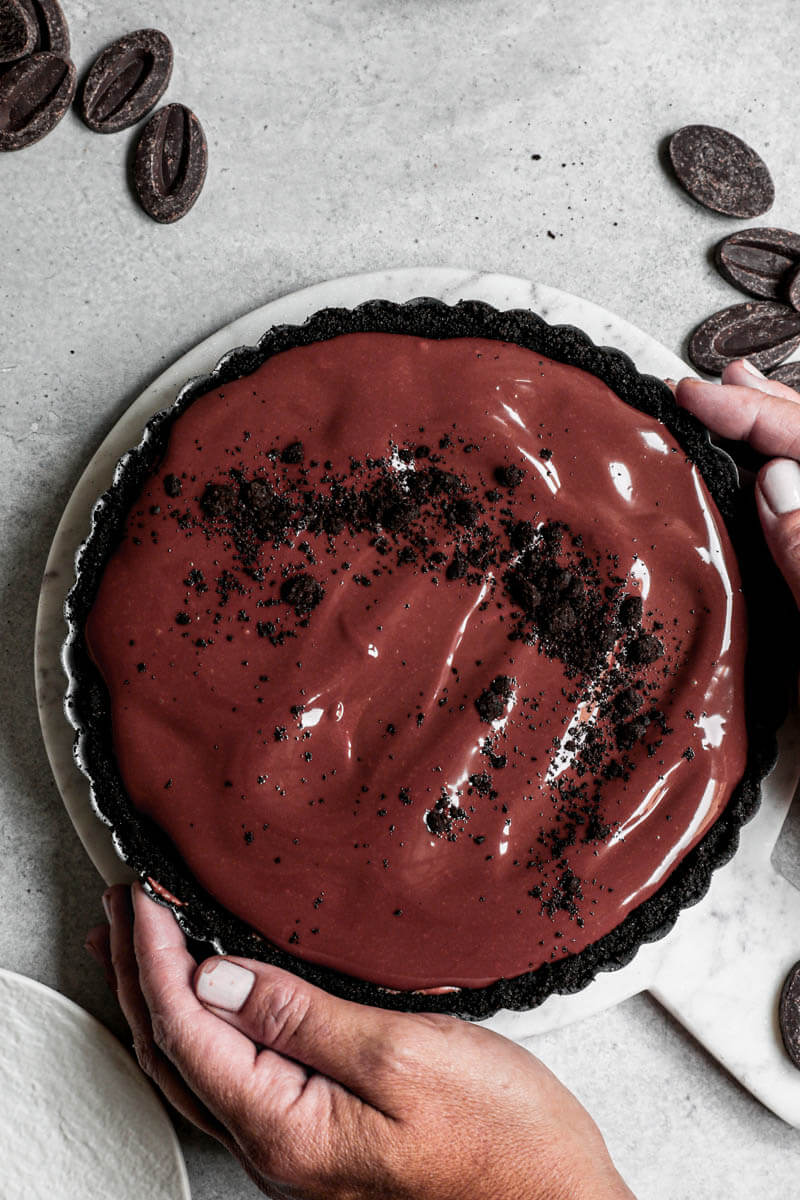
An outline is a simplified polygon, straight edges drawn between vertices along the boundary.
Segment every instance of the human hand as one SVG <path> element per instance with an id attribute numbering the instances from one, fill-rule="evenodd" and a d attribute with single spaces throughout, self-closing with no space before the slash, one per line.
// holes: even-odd
<path id="1" fill-rule="evenodd" d="M 736 360 L 724 369 L 721 385 L 690 378 L 682 379 L 674 388 L 677 402 L 696 416 L 713 432 L 730 439 L 747 441 L 755 450 L 771 459 L 759 472 L 756 483 L 756 502 L 768 547 L 800 607 L 800 454 L 800 394 L 783 384 L 766 378 L 745 360 Z"/>
<path id="2" fill-rule="evenodd" d="M 223 1143 L 269 1196 L 318 1200 L 471 1200 L 629 1200 L 633 1196 L 614 1168 L 599 1130 L 581 1105 L 538 1059 L 506 1038 L 448 1016 L 393 1013 L 340 1000 L 277 968 L 245 959 L 214 956 L 197 966 L 170 910 L 152 902 L 138 886 L 110 888 L 103 899 L 110 924 L 91 931 L 86 946 L 105 966 L 131 1030 L 139 1063 L 174 1106 L 193 1122 Z"/>

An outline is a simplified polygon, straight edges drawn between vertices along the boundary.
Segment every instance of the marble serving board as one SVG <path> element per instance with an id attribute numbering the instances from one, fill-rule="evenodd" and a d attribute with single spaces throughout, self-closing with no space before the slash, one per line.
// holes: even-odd
<path id="1" fill-rule="evenodd" d="M 670 935 L 642 948 L 627 967 L 601 975 L 577 995 L 553 996 L 537 1009 L 521 1013 L 502 1011 L 485 1024 L 520 1041 L 593 1014 L 647 989 L 752 1093 L 785 1120 L 800 1128 L 800 1075 L 785 1056 L 777 1026 L 777 1006 L 784 975 L 800 955 L 800 893 L 771 867 L 771 855 L 793 797 L 800 773 L 800 732 L 796 719 L 783 728 L 778 765 L 764 784 L 761 809 L 742 834 L 740 849 L 731 862 L 716 872 L 709 893 L 697 906 L 683 912 Z M 252 344 L 273 324 L 301 322 L 323 306 L 351 307 L 369 299 L 382 298 L 400 302 L 422 295 L 453 303 L 462 298 L 483 300 L 499 308 L 530 308 L 551 323 L 579 325 L 597 343 L 626 351 L 641 371 L 677 379 L 690 372 L 681 359 L 631 324 L 586 300 L 523 279 L 444 268 L 392 270 L 329 281 L 277 299 L 222 328 L 172 365 L 142 393 L 117 423 L 89 463 L 66 508 L 54 539 L 43 580 L 36 626 L 36 687 L 43 734 L 54 776 L 79 837 L 106 883 L 130 880 L 131 874 L 116 856 L 109 829 L 98 820 L 90 805 L 88 783 L 73 761 L 73 731 L 64 714 L 65 681 L 60 652 L 66 632 L 62 607 L 73 578 L 75 553 L 88 532 L 90 513 L 96 498 L 109 486 L 116 461 L 138 441 L 148 417 L 170 404 L 188 378 L 207 373 L 224 353 L 237 346 Z"/>

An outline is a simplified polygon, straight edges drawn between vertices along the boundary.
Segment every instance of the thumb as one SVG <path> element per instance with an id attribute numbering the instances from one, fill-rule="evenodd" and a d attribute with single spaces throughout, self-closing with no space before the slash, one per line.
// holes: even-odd
<path id="1" fill-rule="evenodd" d="M 758 476 L 756 493 L 759 512 L 767 543 L 774 558 L 800 607 L 800 463 L 790 459 L 774 459 L 763 467 Z"/>
<path id="2" fill-rule="evenodd" d="M 428 1065 L 440 1022 L 452 1023 L 452 1018 L 421 1018 L 370 1007 L 338 998 L 277 967 L 247 959 L 213 957 L 200 964 L 194 978 L 195 993 L 202 1004 L 258 1044 L 330 1078 L 385 1114 L 391 1112 L 408 1086 L 414 1087 L 416 1072 Z"/>

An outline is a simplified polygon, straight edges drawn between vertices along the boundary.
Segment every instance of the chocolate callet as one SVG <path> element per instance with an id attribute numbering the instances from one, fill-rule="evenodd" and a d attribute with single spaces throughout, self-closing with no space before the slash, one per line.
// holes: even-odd
<path id="1" fill-rule="evenodd" d="M 108 134 L 129 128 L 134 125 L 152 110 L 166 89 L 172 73 L 173 51 L 168 38 L 157 29 L 139 29 L 120 38 L 102 52 L 92 65 L 84 81 L 79 108 L 85 123 L 96 132 Z"/>
<path id="2" fill-rule="evenodd" d="M 786 977 L 781 992 L 778 1010 L 779 1025 L 785 1050 L 794 1066 L 800 1070 L 800 963 L 795 963 Z"/>
<path id="3" fill-rule="evenodd" d="M 176 498 L 180 496 L 182 492 L 182 483 L 179 477 L 173 474 L 169 474 L 164 477 L 163 484 L 165 493 L 171 498 Z"/>
<path id="4" fill-rule="evenodd" d="M 800 235 L 784 229 L 764 227 L 741 230 L 728 236 L 716 246 L 715 260 L 720 273 L 730 282 L 749 294 L 771 300 L 782 300 L 786 295 L 789 278 L 800 262 Z"/>
<path id="5" fill-rule="evenodd" d="M 669 155 L 678 181 L 697 202 L 717 212 L 740 218 L 759 216 L 770 208 L 774 199 L 774 185 L 766 165 L 757 153 L 739 138 L 727 131 L 716 127 L 698 124 L 683 127 L 673 134 L 669 144 Z"/>
<path id="6" fill-rule="evenodd" d="M 323 585 L 309 574 L 301 573 L 282 581 L 280 592 L 281 599 L 292 607 L 298 616 L 304 616 L 311 612 L 321 601 L 324 595 Z"/>
<path id="7" fill-rule="evenodd" d="M 133 171 L 134 188 L 141 206 L 151 218 L 160 223 L 171 223 L 185 216 L 198 198 L 206 176 L 208 157 L 208 148 L 204 132 L 197 116 L 182 104 L 171 103 L 154 112 L 145 125 L 136 147 Z"/>
<path id="8" fill-rule="evenodd" d="M 796 361 L 792 361 L 776 368 L 768 372 L 768 377 L 800 391 L 800 362 Z"/>
<path id="9" fill-rule="evenodd" d="M 47 51 L 66 56 L 70 54 L 70 40 L 67 22 L 58 0 L 18 0 L 19 7 L 26 9 L 32 16 L 36 27 L 36 39 L 33 49 L 37 51 Z"/>
<path id="10" fill-rule="evenodd" d="M 0 5 L 0 62 L 4 64 L 30 54 L 34 49 L 36 42 L 36 31 L 34 21 L 25 8 L 11 0 L 4 0 Z"/>
<path id="11" fill-rule="evenodd" d="M 754 301 L 730 306 L 713 314 L 694 330 L 689 343 L 688 354 L 695 366 L 708 373 L 720 375 L 727 364 L 738 358 L 745 357 L 762 372 L 782 363 L 800 344 L 800 314 L 787 304 L 773 301 Z"/>
<path id="12" fill-rule="evenodd" d="M 65 114 L 70 105 L 75 92 L 76 72 L 74 64 L 63 55 L 43 52 L 26 55 L 0 71 L 0 152 L 20 150 L 38 141 L 52 131 Z M 10 31 L 11 43 L 7 45 L 6 54 L 14 54 L 14 32 Z M 21 14 L 22 10 L 15 4 L 10 10 Z M 17 39 L 16 48 L 23 44 Z"/>

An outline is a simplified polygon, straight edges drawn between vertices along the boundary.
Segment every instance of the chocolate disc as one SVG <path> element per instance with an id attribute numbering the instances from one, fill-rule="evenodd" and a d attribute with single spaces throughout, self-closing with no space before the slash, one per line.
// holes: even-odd
<path id="1" fill-rule="evenodd" d="M 678 181 L 693 198 L 708 209 L 727 215 L 744 218 L 760 216 L 770 208 L 774 200 L 774 186 L 768 170 L 760 156 L 736 136 L 724 130 L 706 125 L 688 125 L 677 131 L 669 142 L 669 155 Z"/>
<path id="2" fill-rule="evenodd" d="M 61 56 L 49 53 L 36 53 L 11 66 L 0 78 L 0 151 L 12 151 L 22 149 L 46 136 L 62 118 L 69 107 L 75 92 L 76 72 L 72 62 Z"/>
<path id="3" fill-rule="evenodd" d="M 29 54 L 34 50 L 36 39 L 36 26 L 29 12 L 16 0 L 0 0 L 0 63 L 12 62 Z"/>
<path id="4" fill-rule="evenodd" d="M 794 361 L 779 366 L 768 373 L 768 378 L 784 384 L 796 390 L 800 391 L 800 361 Z"/>
<path id="5" fill-rule="evenodd" d="M 794 1066 L 800 1069 L 800 961 L 790 969 L 784 983 L 779 1002 L 779 1024 L 785 1049 Z"/>
<path id="6" fill-rule="evenodd" d="M 745 292 L 765 299 L 784 300 L 787 294 L 787 281 L 800 262 L 800 234 L 782 229 L 765 227 L 738 231 L 718 243 L 715 252 L 715 260 L 721 274 L 730 282 Z"/>
<path id="7" fill-rule="evenodd" d="M 70 50 L 70 40 L 67 22 L 58 0 L 18 0 L 19 5 L 28 12 L 36 30 L 36 39 L 33 48 L 35 52 L 42 51 L 56 53 L 68 58 Z"/>
<path id="8" fill-rule="evenodd" d="M 690 341 L 688 353 L 695 366 L 710 374 L 719 375 L 728 363 L 739 358 L 746 358 L 760 370 L 764 371 L 786 359 L 800 343 L 800 313 L 784 304 L 767 301 L 754 301 L 732 306 L 713 314 L 696 329 Z"/>
<path id="9" fill-rule="evenodd" d="M 161 223 L 171 223 L 185 216 L 198 197 L 206 176 L 208 152 L 204 132 L 195 114 L 181 104 L 173 103 L 157 111 L 148 121 L 137 145 L 134 169 L 135 189 L 142 207 L 153 219 Z"/>
<path id="10" fill-rule="evenodd" d="M 798 262 L 788 275 L 786 287 L 786 296 L 791 306 L 796 310 L 800 310 L 800 262 Z"/>
<path id="11" fill-rule="evenodd" d="M 90 69 L 83 86 L 81 98 L 81 114 L 86 124 L 95 132 L 112 133 L 131 127 L 152 110 L 165 91 L 170 79 L 173 65 L 173 50 L 169 40 L 160 30 L 142 29 L 121 37 L 101 53 Z"/>

